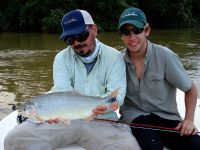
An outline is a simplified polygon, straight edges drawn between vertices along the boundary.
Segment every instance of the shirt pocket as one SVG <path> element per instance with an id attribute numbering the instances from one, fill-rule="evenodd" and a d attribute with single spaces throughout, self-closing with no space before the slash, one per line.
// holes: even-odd
<path id="1" fill-rule="evenodd" d="M 101 95 L 105 94 L 106 92 L 106 85 L 105 81 L 106 83 L 105 78 L 102 78 L 102 76 L 97 75 L 95 79 L 93 79 L 93 83 L 94 85 L 92 86 L 95 86 L 95 91 Z"/>
<path id="2" fill-rule="evenodd" d="M 149 90 L 153 92 L 155 96 L 160 98 L 161 98 L 161 100 L 166 92 L 166 90 L 164 82 L 164 77 L 162 75 L 156 74 L 150 74 L 148 75 L 147 76 L 147 84 L 146 84 L 149 88 Z"/>

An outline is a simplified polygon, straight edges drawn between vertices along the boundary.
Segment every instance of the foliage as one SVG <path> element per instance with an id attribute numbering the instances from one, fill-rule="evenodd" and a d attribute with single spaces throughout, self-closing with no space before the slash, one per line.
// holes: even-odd
<path id="1" fill-rule="evenodd" d="M 58 9 L 54 10 L 52 10 L 50 16 L 48 17 L 44 17 L 42 20 L 43 27 L 43 31 L 52 32 L 61 32 L 60 20 L 61 20 L 64 14 L 64 12 L 62 10 Z"/>
<path id="2" fill-rule="evenodd" d="M 0 0 L 0 30 L 5 31 L 39 31 L 56 32 L 60 32 L 61 30 L 60 22 L 63 15 L 71 10 L 76 9 L 85 9 L 92 15 L 95 22 L 98 26 L 100 31 L 116 31 L 117 29 L 119 16 L 123 10 L 131 6 L 139 7 L 144 11 L 147 16 L 148 20 L 152 27 L 163 27 L 167 28 L 188 27 L 197 26 L 200 22 L 200 5 L 199 0 L 58 0 L 54 1 L 50 0 Z"/>
<path id="3" fill-rule="evenodd" d="M 3 26 L 5 27 L 0 29 L 8 30 L 19 30 L 19 21 L 18 16 L 19 12 L 19 8 L 22 8 L 23 2 L 19 0 L 8 0 L 6 4 L 7 6 L 5 10 L 2 10 L 3 15 L 5 18 L 4 22 L 3 22 L 2 26 Z"/>
<path id="4" fill-rule="evenodd" d="M 199 25 L 200 25 L 200 5 L 199 0 L 193 0 L 192 3 L 192 12 L 194 17 L 194 21 L 193 24 L 195 27 Z"/>
<path id="5" fill-rule="evenodd" d="M 192 23 L 193 19 L 191 10 L 192 6 L 192 0 L 152 0 L 144 1 L 146 0 L 141 0 L 139 3 L 139 7 L 143 9 L 145 12 L 147 16 L 148 20 L 152 26 L 157 27 L 176 27 L 176 28 L 192 26 Z"/>
<path id="6" fill-rule="evenodd" d="M 3 20 L 3 15 L 1 11 L 0 12 L 0 29 L 2 28 L 1 24 L 2 25 L 4 21 Z"/>
<path id="7" fill-rule="evenodd" d="M 89 11 L 93 17 L 96 23 L 99 27 L 99 30 L 102 31 L 114 31 L 117 29 L 118 21 L 120 14 L 125 8 L 129 7 L 129 6 L 125 1 L 119 0 L 111 1 L 113 0 L 105 0 L 103 1 L 99 0 L 100 1 L 92 0 L 86 0 L 84 4 L 85 4 L 85 9 Z"/>

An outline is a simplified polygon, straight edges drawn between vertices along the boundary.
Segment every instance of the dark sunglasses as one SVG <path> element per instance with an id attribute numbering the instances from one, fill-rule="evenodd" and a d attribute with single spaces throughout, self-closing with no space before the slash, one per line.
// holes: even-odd
<path id="1" fill-rule="evenodd" d="M 87 25 L 86 30 L 79 34 L 65 37 L 64 40 L 64 42 L 68 45 L 73 45 L 75 41 L 75 40 L 79 42 L 83 42 L 83 41 L 87 40 L 88 36 L 89 38 L 89 33 L 90 27 L 88 26 Z"/>
<path id="2" fill-rule="evenodd" d="M 119 29 L 119 33 L 127 36 L 131 34 L 131 32 L 132 32 L 137 35 L 138 34 L 142 33 L 143 32 L 145 28 L 139 28 L 135 27 L 132 29 L 124 29 L 126 28 Z"/>

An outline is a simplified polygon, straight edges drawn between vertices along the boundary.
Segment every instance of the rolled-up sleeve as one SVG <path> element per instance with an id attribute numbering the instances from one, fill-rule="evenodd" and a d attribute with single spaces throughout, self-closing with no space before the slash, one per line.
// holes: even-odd
<path id="1" fill-rule="evenodd" d="M 192 82 L 183 66 L 178 56 L 179 55 L 177 55 L 173 53 L 168 53 L 168 56 L 166 53 L 166 69 L 165 71 L 167 80 L 176 87 L 182 90 L 182 91 L 186 91 L 190 89 L 192 85 Z"/>

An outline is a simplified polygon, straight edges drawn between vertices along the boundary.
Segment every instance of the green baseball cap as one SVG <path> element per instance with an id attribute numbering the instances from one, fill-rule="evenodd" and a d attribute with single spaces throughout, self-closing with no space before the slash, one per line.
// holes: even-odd
<path id="1" fill-rule="evenodd" d="M 139 28 L 145 28 L 143 27 L 147 24 L 147 20 L 145 14 L 140 9 L 133 7 L 131 7 L 123 11 L 119 19 L 119 24 L 118 28 L 120 29 L 124 24 L 131 24 Z"/>

